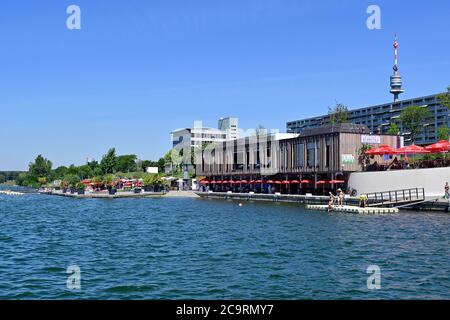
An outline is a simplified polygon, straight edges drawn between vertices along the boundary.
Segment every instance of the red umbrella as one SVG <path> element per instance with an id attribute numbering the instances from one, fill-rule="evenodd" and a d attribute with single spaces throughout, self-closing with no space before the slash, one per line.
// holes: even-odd
<path id="1" fill-rule="evenodd" d="M 326 181 L 322 180 L 318 181 L 317 180 L 316 185 L 321 185 L 326 183 Z"/>
<path id="2" fill-rule="evenodd" d="M 203 180 L 199 183 L 204 184 L 208 184 L 211 182 L 207 180 Z"/>
<path id="3" fill-rule="evenodd" d="M 396 149 L 386 145 L 380 145 L 379 147 L 371 149 L 365 152 L 366 155 L 378 155 L 395 154 L 397 150 Z"/>
<path id="4" fill-rule="evenodd" d="M 249 182 L 246 180 L 241 180 L 240 183 L 242 184 L 246 184 Z"/>
<path id="5" fill-rule="evenodd" d="M 271 184 L 275 183 L 274 182 L 273 180 L 267 180 L 266 183 Z"/>
<path id="6" fill-rule="evenodd" d="M 293 180 L 292 179 L 291 184 L 298 184 L 301 182 L 297 180 Z"/>
<path id="7" fill-rule="evenodd" d="M 256 180 L 255 183 L 260 184 L 264 181 L 261 180 Z"/>
<path id="8" fill-rule="evenodd" d="M 255 182 L 255 180 L 252 180 L 248 183 L 250 184 L 254 184 Z"/>
<path id="9" fill-rule="evenodd" d="M 277 180 L 273 182 L 276 184 L 282 184 L 282 181 Z"/>
<path id="10" fill-rule="evenodd" d="M 336 184 L 345 183 L 345 181 L 343 180 L 332 180 L 328 183 L 332 184 Z"/>
<path id="11" fill-rule="evenodd" d="M 422 154 L 429 153 L 431 152 L 422 147 L 421 147 L 414 144 L 412 145 L 397 149 L 396 154 Z"/>
<path id="12" fill-rule="evenodd" d="M 442 153 L 450 151 L 450 142 L 445 140 L 442 140 L 434 144 L 430 145 L 424 148 L 427 150 L 434 153 Z"/>
<path id="13" fill-rule="evenodd" d="M 312 181 L 308 180 L 301 180 L 301 182 L 299 183 L 304 184 L 308 184 Z"/>
<path id="14" fill-rule="evenodd" d="M 290 184 L 292 183 L 288 180 L 284 180 L 283 179 L 282 184 Z"/>
<path id="15" fill-rule="evenodd" d="M 232 180 L 228 180 L 230 181 L 226 181 L 225 183 L 233 184 L 236 182 Z"/>

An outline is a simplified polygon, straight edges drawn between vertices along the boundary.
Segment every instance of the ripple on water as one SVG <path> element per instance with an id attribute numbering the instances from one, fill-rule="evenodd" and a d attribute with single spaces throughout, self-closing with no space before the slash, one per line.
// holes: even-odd
<path id="1" fill-rule="evenodd" d="M 237 211 L 236 202 L 187 199 L 123 199 L 118 201 L 80 200 L 34 195 L 17 198 L 2 197 L 0 208 L 0 299 L 257 299 L 311 299 L 450 298 L 450 282 L 448 241 L 450 234 L 450 216 L 443 214 L 428 214 L 403 212 L 394 216 L 379 216 L 329 215 L 323 212 L 307 212 L 299 206 L 253 202 L 246 204 Z M 366 288 L 367 275 L 366 268 L 372 264 L 380 265 L 382 277 L 382 290 L 372 291 Z M 81 290 L 73 292 L 66 289 L 68 265 L 78 265 L 81 270 Z"/>

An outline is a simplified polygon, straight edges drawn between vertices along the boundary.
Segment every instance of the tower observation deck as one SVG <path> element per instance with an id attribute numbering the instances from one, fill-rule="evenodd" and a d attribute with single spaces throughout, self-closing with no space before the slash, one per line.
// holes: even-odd
<path id="1" fill-rule="evenodd" d="M 390 78 L 390 86 L 391 90 L 390 91 L 394 96 L 394 101 L 398 101 L 399 99 L 399 95 L 405 91 L 402 88 L 403 81 L 401 76 L 399 75 L 398 70 L 398 49 L 399 45 L 397 40 L 397 36 L 395 36 L 394 45 L 393 43 L 394 51 L 394 65 L 393 69 L 394 73 L 393 74 Z"/>

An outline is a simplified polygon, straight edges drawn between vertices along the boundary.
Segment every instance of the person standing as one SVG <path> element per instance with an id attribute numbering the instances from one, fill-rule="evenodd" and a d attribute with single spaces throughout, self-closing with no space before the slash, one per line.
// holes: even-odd
<path id="1" fill-rule="evenodd" d="M 450 187 L 448 182 L 446 182 L 444 189 L 445 193 L 444 194 L 444 198 L 448 200 L 450 197 Z"/>
<path id="2" fill-rule="evenodd" d="M 342 208 L 343 204 L 344 194 L 342 190 L 340 189 L 337 190 L 338 196 L 338 206 L 341 206 Z"/>
<path id="3" fill-rule="evenodd" d="M 330 212 L 333 208 L 334 203 L 335 201 L 335 197 L 332 192 L 329 192 L 329 197 L 328 208 L 328 212 Z"/>

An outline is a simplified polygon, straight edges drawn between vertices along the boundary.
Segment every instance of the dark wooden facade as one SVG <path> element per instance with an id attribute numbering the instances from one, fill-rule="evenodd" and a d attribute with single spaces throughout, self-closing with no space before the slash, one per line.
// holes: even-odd
<path id="1" fill-rule="evenodd" d="M 333 179 L 340 175 L 345 175 L 350 172 L 361 171 L 361 166 L 358 160 L 359 152 L 364 140 L 374 138 L 378 142 L 371 145 L 376 146 L 383 144 L 395 147 L 400 147 L 400 138 L 396 136 L 384 135 L 371 136 L 366 127 L 354 125 L 344 124 L 309 130 L 300 135 L 284 138 L 280 138 L 275 135 L 269 135 L 239 139 L 231 142 L 217 144 L 211 149 L 203 152 L 201 156 L 202 160 L 197 166 L 197 175 L 202 175 L 214 179 L 240 178 L 244 177 L 254 179 L 261 177 L 298 178 L 307 177 Z"/>

